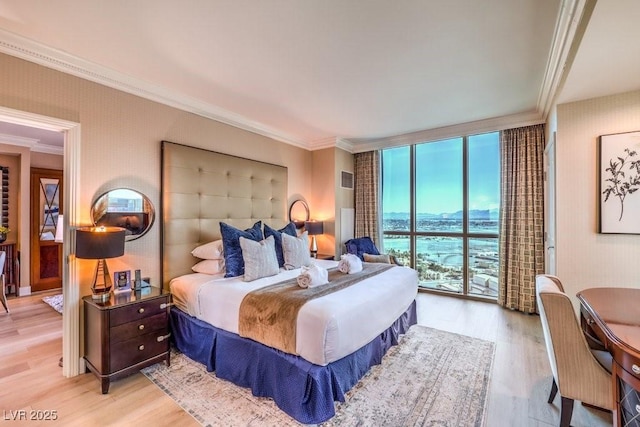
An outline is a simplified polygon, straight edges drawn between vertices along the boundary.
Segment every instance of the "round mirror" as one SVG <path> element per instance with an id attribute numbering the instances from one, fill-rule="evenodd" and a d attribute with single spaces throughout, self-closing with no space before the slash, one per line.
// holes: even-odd
<path id="1" fill-rule="evenodd" d="M 289 221 L 295 224 L 297 228 L 303 228 L 306 220 L 307 222 L 310 218 L 309 208 L 307 204 L 304 200 L 295 200 L 291 205 L 289 209 Z"/>
<path id="2" fill-rule="evenodd" d="M 95 226 L 108 226 L 121 227 L 127 229 L 125 240 L 130 241 L 141 237 L 150 229 L 153 224 L 155 216 L 155 211 L 151 202 L 146 196 L 134 190 L 121 188 L 108 191 L 97 198 L 93 204 L 91 210 L 91 217 Z"/>

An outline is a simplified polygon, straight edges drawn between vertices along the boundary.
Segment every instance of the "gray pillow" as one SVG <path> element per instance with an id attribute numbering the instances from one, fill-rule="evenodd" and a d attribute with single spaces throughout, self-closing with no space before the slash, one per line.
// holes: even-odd
<path id="1" fill-rule="evenodd" d="M 239 238 L 240 246 L 242 250 L 242 255 L 244 263 L 244 275 L 243 280 L 249 282 L 264 277 L 272 276 L 279 273 L 279 267 L 275 249 L 275 243 L 273 235 L 264 240 L 256 241 L 242 237 Z"/>
<path id="2" fill-rule="evenodd" d="M 300 237 L 294 237 L 282 232 L 282 240 L 284 263 L 285 269 L 290 270 L 311 265 L 311 261 L 309 247 L 308 233 L 305 231 Z"/>

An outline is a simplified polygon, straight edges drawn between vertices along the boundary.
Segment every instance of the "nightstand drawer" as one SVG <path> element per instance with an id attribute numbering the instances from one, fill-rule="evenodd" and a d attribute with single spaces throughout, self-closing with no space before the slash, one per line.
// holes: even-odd
<path id="1" fill-rule="evenodd" d="M 160 330 L 166 330 L 167 326 L 167 314 L 165 312 L 149 317 L 145 317 L 132 322 L 126 323 L 113 327 L 110 334 L 110 341 L 112 344 L 154 332 Z"/>
<path id="2" fill-rule="evenodd" d="M 144 335 L 128 340 L 113 344 L 111 347 L 111 371 L 112 373 L 131 366 L 150 358 L 168 351 L 169 347 L 168 330 Z"/>
<path id="3" fill-rule="evenodd" d="M 142 302 L 135 304 L 128 305 L 110 310 L 110 326 L 112 327 L 152 316 L 162 313 L 166 313 L 168 298 L 156 298 L 151 300 Z"/>

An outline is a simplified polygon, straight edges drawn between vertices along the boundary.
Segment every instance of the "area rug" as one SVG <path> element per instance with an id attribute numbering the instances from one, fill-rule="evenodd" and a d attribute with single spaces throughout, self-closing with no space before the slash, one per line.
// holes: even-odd
<path id="1" fill-rule="evenodd" d="M 62 314 L 63 312 L 63 294 L 57 294 L 59 295 L 47 296 L 42 298 L 43 301 L 50 306 L 59 313 Z"/>
<path id="2" fill-rule="evenodd" d="M 348 392 L 344 403 L 336 403 L 336 415 L 321 426 L 482 426 L 495 345 L 491 342 L 416 325 L 410 329 L 397 346 L 391 348 L 380 365 L 375 366 Z M 214 373 L 207 372 L 204 366 L 173 349 L 170 368 L 161 363 L 141 370 L 145 375 L 187 412 L 204 426 L 296 426 L 301 425 L 279 409 L 271 399 L 254 397 L 249 390 L 217 378 Z"/>

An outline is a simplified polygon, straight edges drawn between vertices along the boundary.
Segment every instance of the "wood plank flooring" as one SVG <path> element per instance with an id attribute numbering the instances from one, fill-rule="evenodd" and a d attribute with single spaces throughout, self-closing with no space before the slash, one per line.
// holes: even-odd
<path id="1" fill-rule="evenodd" d="M 63 377 L 58 362 L 62 354 L 62 317 L 42 301 L 42 297 L 56 292 L 48 292 L 32 296 L 9 299 L 10 315 L 0 311 L 0 424 L 12 425 L 34 425 L 33 421 L 10 421 L 18 410 L 35 411 L 56 411 L 58 425 L 179 426 L 200 425 L 140 373 L 112 383 L 109 395 L 101 395 L 99 381 L 90 373 L 68 379 Z M 551 382 L 551 374 L 544 343 L 539 317 L 508 311 L 493 304 L 421 293 L 418 298 L 418 322 L 423 325 L 496 342 L 496 350 L 490 384 L 485 426 L 489 427 L 516 426 L 557 426 L 559 418 L 559 395 L 553 405 L 546 404 Z M 572 426 L 596 427 L 612 425 L 611 414 L 575 404 Z M 39 421 L 38 425 L 47 425 L 46 421 Z"/>

